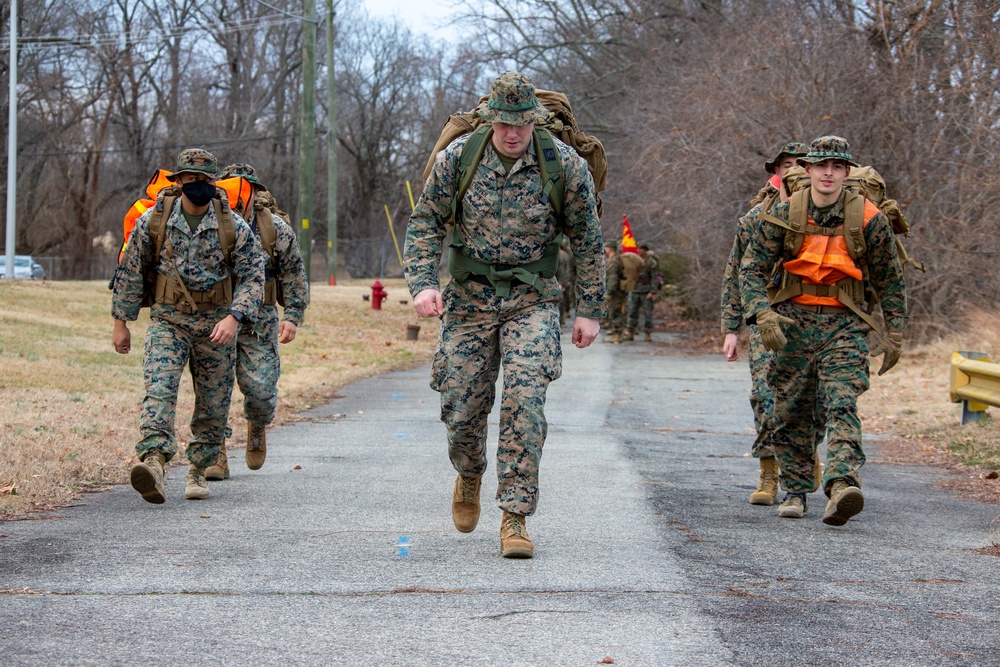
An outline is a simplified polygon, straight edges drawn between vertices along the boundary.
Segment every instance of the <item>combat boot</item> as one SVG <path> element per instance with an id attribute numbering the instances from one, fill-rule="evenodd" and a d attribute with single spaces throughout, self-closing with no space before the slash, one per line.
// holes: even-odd
<path id="1" fill-rule="evenodd" d="M 248 423 L 248 433 L 246 453 L 246 461 L 247 465 L 250 470 L 258 470 L 263 466 L 266 455 L 266 445 L 265 426 L 254 426 Z"/>
<path id="2" fill-rule="evenodd" d="M 779 507 L 779 516 L 783 518 L 802 518 L 806 511 L 806 498 L 804 494 L 787 494 Z"/>
<path id="3" fill-rule="evenodd" d="M 836 526 L 842 526 L 852 517 L 861 512 L 864 507 L 864 498 L 860 488 L 852 485 L 842 478 L 836 480 L 832 483 L 828 501 L 822 521 L 826 524 Z"/>
<path id="4" fill-rule="evenodd" d="M 777 462 L 775 457 L 762 457 L 759 459 L 760 465 L 760 477 L 759 482 L 756 488 L 751 494 L 749 500 L 750 504 L 757 505 L 771 505 L 775 502 L 778 491 L 778 478 L 779 474 Z"/>
<path id="5" fill-rule="evenodd" d="M 621 338 L 620 334 L 616 332 L 617 333 L 612 333 L 607 336 L 603 341 L 607 343 L 616 344 L 620 343 Z"/>
<path id="6" fill-rule="evenodd" d="M 214 464 L 206 468 L 206 479 L 215 481 L 229 479 L 230 473 L 227 454 L 224 442 L 218 458 Z"/>
<path id="7" fill-rule="evenodd" d="M 454 487 L 452 502 L 453 523 L 460 532 L 467 533 L 472 532 L 477 526 L 480 514 L 480 501 L 481 475 L 473 478 L 468 478 L 458 475 Z"/>
<path id="8" fill-rule="evenodd" d="M 813 472 L 814 482 L 810 492 L 814 493 L 821 488 L 824 468 L 818 448 L 814 453 L 814 463 Z"/>
<path id="9" fill-rule="evenodd" d="M 626 329 L 621 339 L 624 342 L 630 342 L 634 341 L 634 334 L 630 329 Z"/>
<path id="10" fill-rule="evenodd" d="M 526 530 L 525 517 L 523 516 L 504 511 L 500 529 L 501 547 L 501 555 L 505 558 L 532 558 L 534 546 Z"/>
<path id="11" fill-rule="evenodd" d="M 652 342 L 652 338 L 651 333 L 647 332 L 644 335 L 644 342 Z"/>
<path id="12" fill-rule="evenodd" d="M 206 469 L 190 465 L 186 479 L 186 486 L 184 494 L 184 499 L 188 500 L 209 498 L 209 490 L 206 478 Z"/>
<path id="13" fill-rule="evenodd" d="M 155 504 L 163 504 L 165 500 L 165 493 L 163 484 L 165 457 L 161 452 L 153 451 L 146 454 L 141 462 L 133 465 L 130 471 L 130 481 L 133 488 L 140 493 L 145 501 Z"/>

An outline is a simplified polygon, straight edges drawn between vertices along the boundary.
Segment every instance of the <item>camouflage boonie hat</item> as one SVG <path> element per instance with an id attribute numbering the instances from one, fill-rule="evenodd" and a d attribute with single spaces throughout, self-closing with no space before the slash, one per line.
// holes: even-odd
<path id="1" fill-rule="evenodd" d="M 266 186 L 257 178 L 254 167 L 246 163 L 236 163 L 227 166 L 224 168 L 220 178 L 230 178 L 241 177 L 262 190 L 267 190 Z"/>
<path id="2" fill-rule="evenodd" d="M 549 113 L 539 102 L 535 92 L 535 86 L 529 78 L 519 72 L 507 72 L 502 74 L 494 81 L 485 107 L 481 106 L 476 110 L 479 115 L 490 123 L 502 123 L 517 126 L 523 126 L 535 121 L 547 120 Z"/>
<path id="3" fill-rule="evenodd" d="M 790 142 L 783 145 L 779 150 L 776 156 L 772 160 L 764 162 L 764 167 L 766 172 L 771 174 L 775 173 L 776 166 L 787 157 L 795 157 L 804 156 L 809 153 L 809 147 L 805 144 L 801 142 Z"/>
<path id="4" fill-rule="evenodd" d="M 857 167 L 861 166 L 853 161 L 849 144 L 846 139 L 836 136 L 829 135 L 819 137 L 812 142 L 809 152 L 805 157 L 797 158 L 798 164 L 814 163 L 832 159 L 845 161 L 850 166 Z"/>
<path id="5" fill-rule="evenodd" d="M 185 172 L 189 172 L 209 175 L 213 178 L 217 177 L 219 173 L 217 158 L 209 152 L 203 149 L 197 148 L 190 148 L 183 151 L 178 155 L 176 166 L 172 174 L 165 177 L 169 180 L 174 181 L 179 174 Z"/>
<path id="6" fill-rule="evenodd" d="M 617 250 L 620 242 L 608 240 L 610 241 L 604 241 L 604 246 L 605 248 L 609 248 Z"/>

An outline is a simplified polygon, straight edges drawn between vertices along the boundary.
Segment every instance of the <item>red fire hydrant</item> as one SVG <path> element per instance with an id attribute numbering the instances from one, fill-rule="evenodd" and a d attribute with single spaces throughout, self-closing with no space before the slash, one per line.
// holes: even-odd
<path id="1" fill-rule="evenodd" d="M 371 286 L 372 291 L 371 298 L 371 304 L 373 309 L 377 310 L 381 310 L 382 301 L 387 298 L 388 294 L 384 289 L 380 281 L 376 279 L 376 280 Z"/>

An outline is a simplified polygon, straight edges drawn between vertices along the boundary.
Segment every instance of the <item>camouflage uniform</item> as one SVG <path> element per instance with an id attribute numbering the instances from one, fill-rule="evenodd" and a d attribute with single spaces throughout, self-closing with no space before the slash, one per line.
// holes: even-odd
<path id="1" fill-rule="evenodd" d="M 659 276 L 658 262 L 654 254 L 647 252 L 634 289 L 628 294 L 627 315 L 627 329 L 637 333 L 641 310 L 643 321 L 643 332 L 649 334 L 653 331 L 653 313 L 654 299 L 649 296 L 658 290 Z"/>
<path id="2" fill-rule="evenodd" d="M 574 286 L 576 278 L 575 264 L 573 258 L 572 252 L 567 239 L 564 239 L 560 246 L 558 257 L 558 266 L 556 276 L 562 290 L 562 297 L 559 310 L 560 320 L 560 325 L 564 324 L 565 320 L 570 316 L 574 299 Z"/>
<path id="3" fill-rule="evenodd" d="M 606 267 L 605 280 L 608 305 L 608 316 L 604 322 L 606 333 L 610 336 L 623 333 L 625 326 L 624 301 L 627 293 L 620 288 L 623 277 L 620 257 L 617 253 L 610 258 L 606 260 Z"/>
<path id="4" fill-rule="evenodd" d="M 233 212 L 236 237 L 231 256 L 234 278 L 232 304 L 192 314 L 180 312 L 175 306 L 158 303 L 151 305 L 151 321 L 146 335 L 143 360 L 145 392 L 140 420 L 141 441 L 135 447 L 140 460 L 149 452 L 160 451 L 168 462 L 177 452 L 174 427 L 176 403 L 181 375 L 186 364 L 190 365 L 195 392 L 195 406 L 190 425 L 192 437 L 187 449 L 187 458 L 195 467 L 204 468 L 216 461 L 222 445 L 230 402 L 234 370 L 233 355 L 235 344 L 219 345 L 209 340 L 213 327 L 234 310 L 249 317 L 258 310 L 264 279 L 264 271 L 259 246 L 245 221 Z M 211 205 L 193 233 L 181 212 L 182 203 L 178 197 L 166 221 L 164 249 L 159 258 L 158 273 L 171 276 L 175 269 L 165 256 L 168 243 L 172 245 L 178 273 L 189 290 L 206 291 L 230 274 L 220 243 L 215 209 Z M 139 314 L 145 268 L 153 264 L 155 251 L 149 232 L 149 219 L 156 209 L 150 209 L 138 219 L 117 272 L 113 291 L 112 314 L 116 320 L 135 321 Z"/>
<path id="5" fill-rule="evenodd" d="M 265 427 L 273 421 L 277 405 L 280 364 L 278 336 L 279 316 L 277 304 L 266 304 L 262 303 L 254 321 L 244 321 L 239 332 L 236 351 L 236 380 L 244 398 L 244 416 L 249 424 L 256 427 Z M 282 218 L 272 214 L 276 234 L 273 263 L 269 254 L 261 250 L 265 268 L 265 280 L 275 279 L 280 285 L 284 303 L 282 319 L 298 327 L 302 322 L 309 298 L 305 271 L 296 233 Z M 252 166 L 244 164 L 226 166 L 224 177 L 242 176 L 262 190 L 256 197 L 270 197 L 265 187 L 259 181 Z M 260 233 L 254 210 L 246 211 L 246 218 L 260 245 Z"/>
<path id="6" fill-rule="evenodd" d="M 751 451 L 753 457 L 762 458 L 775 456 L 771 441 L 773 405 L 773 395 L 766 381 L 766 371 L 773 354 L 762 345 L 757 325 L 750 325 L 749 346 L 748 352 L 752 383 L 750 399 L 757 436 Z M 722 309 L 722 333 L 738 335 L 745 318 L 740 298 L 739 281 L 740 265 L 750 239 L 760 224 L 758 215 L 760 208 L 759 203 L 738 220 L 736 233 L 724 276 L 721 299 Z"/>
<path id="7" fill-rule="evenodd" d="M 441 419 L 446 424 L 451 463 L 461 476 L 473 479 L 486 471 L 487 419 L 494 401 L 497 376 L 502 364 L 504 375 L 499 424 L 497 505 L 513 515 L 533 515 L 538 501 L 538 468 L 547 429 L 544 410 L 546 388 L 562 371 L 558 304 L 562 296 L 557 277 L 542 278 L 540 290 L 517 280 L 512 281 L 508 296 L 500 296 L 486 278 L 475 274 L 463 282 L 452 280 L 443 290 L 444 309 L 430 385 L 441 394 Z M 554 212 L 543 196 L 534 140 L 508 173 L 489 140 L 463 202 L 457 230 L 471 258 L 490 265 L 518 266 L 540 259 L 561 228 Z M 562 229 L 570 242 L 576 263 L 576 316 L 584 318 L 602 318 L 606 312 L 602 242 L 594 183 L 584 160 L 570 147 L 556 140 L 565 191 Z M 403 270 L 412 296 L 439 287 L 437 271 L 456 185 L 456 169 L 468 134 L 439 152 L 408 226 Z"/>
<path id="8" fill-rule="evenodd" d="M 859 471 L 865 461 L 862 445 L 861 425 L 856 406 L 857 397 L 869 388 L 868 333 L 871 328 L 852 312 L 817 313 L 806 310 L 789 301 L 773 306 L 779 314 L 792 319 L 795 323 L 784 328 L 787 344 L 776 353 L 767 373 L 767 382 L 774 394 L 773 444 L 781 472 L 782 486 L 788 494 L 807 494 L 812 486 L 812 441 L 815 429 L 811 422 L 814 409 L 818 410 L 828 438 L 826 465 L 823 477 L 824 491 L 829 495 L 832 482 L 841 478 L 854 486 L 860 486 Z M 863 228 L 872 287 L 878 293 L 888 331 L 903 332 L 907 318 L 904 282 L 890 223 L 881 211 Z M 744 312 L 757 314 L 770 307 L 766 291 L 771 269 L 777 263 L 786 259 L 783 247 L 786 231 L 773 223 L 759 226 L 746 250 L 740 273 Z M 808 213 L 816 225 L 828 229 L 844 223 L 844 194 L 838 202 L 822 213 L 810 200 Z M 785 201 L 774 208 L 772 214 L 780 220 L 788 221 L 789 205 Z"/>

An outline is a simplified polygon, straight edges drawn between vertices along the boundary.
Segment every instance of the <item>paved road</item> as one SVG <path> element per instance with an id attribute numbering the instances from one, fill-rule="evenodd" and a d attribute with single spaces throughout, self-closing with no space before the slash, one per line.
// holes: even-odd
<path id="1" fill-rule="evenodd" d="M 677 355 L 663 334 L 653 344 L 605 345 L 581 351 L 566 343 L 564 377 L 549 388 L 549 434 L 542 466 L 540 511 L 527 523 L 537 549 L 533 561 L 506 561 L 498 553 L 499 510 L 487 501 L 478 531 L 464 536 L 451 526 L 449 503 L 453 479 L 426 367 L 358 382 L 304 421 L 272 431 L 267 465 L 259 472 L 246 471 L 240 453 L 232 457 L 233 479 L 212 484 L 208 502 L 182 501 L 184 469 L 170 469 L 164 506 L 147 505 L 128 487 L 90 496 L 55 520 L 0 524 L 0 660 L 3 665 L 593 665 L 609 656 L 617 665 L 1000 665 L 997 559 L 972 550 L 997 542 L 998 507 L 954 499 L 933 487 L 938 471 L 870 463 L 864 470 L 866 511 L 842 529 L 820 523 L 824 498 L 814 494 L 804 520 L 779 520 L 773 507 L 752 507 L 745 501 L 755 481 L 747 367 L 714 357 Z M 494 480 L 484 483 L 484 500 L 495 492 Z"/>

